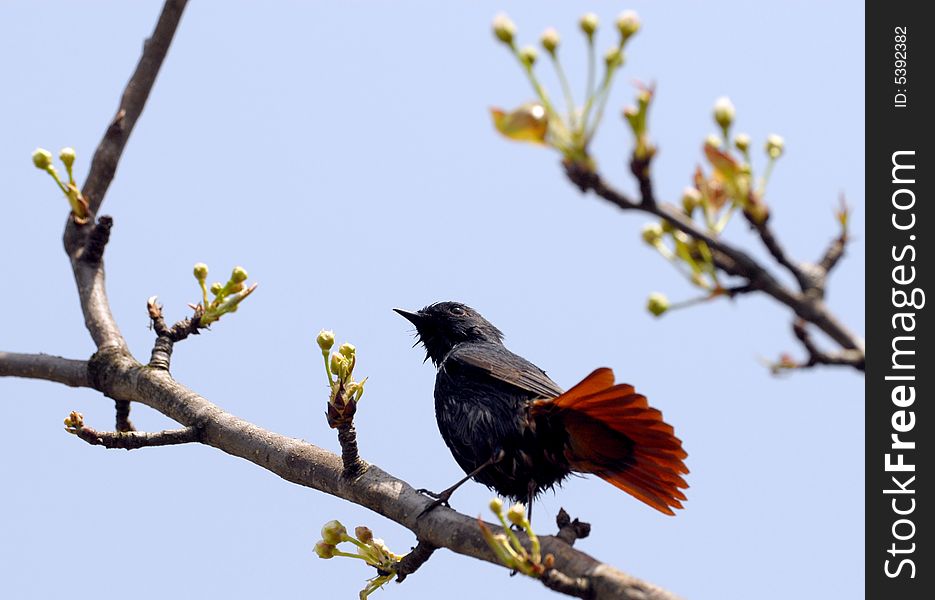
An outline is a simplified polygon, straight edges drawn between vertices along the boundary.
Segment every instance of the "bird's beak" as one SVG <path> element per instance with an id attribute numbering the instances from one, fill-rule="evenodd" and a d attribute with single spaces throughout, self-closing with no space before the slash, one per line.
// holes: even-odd
<path id="1" fill-rule="evenodd" d="M 425 319 L 423 315 L 417 312 L 413 312 L 398 308 L 392 309 L 399 314 L 418 327 L 420 324 L 424 323 Z"/>

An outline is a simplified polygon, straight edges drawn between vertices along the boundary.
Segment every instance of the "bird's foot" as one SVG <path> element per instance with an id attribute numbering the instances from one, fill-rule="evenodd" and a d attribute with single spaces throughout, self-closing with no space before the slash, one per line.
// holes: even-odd
<path id="1" fill-rule="evenodd" d="M 436 493 L 427 489 L 422 488 L 415 490 L 419 493 L 434 499 L 435 500 L 422 510 L 418 516 L 420 518 L 439 506 L 451 507 L 448 502 L 454 490 L 449 489 L 440 493 Z"/>

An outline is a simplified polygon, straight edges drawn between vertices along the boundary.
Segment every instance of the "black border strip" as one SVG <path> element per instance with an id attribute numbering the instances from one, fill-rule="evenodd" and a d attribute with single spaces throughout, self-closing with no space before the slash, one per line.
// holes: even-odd
<path id="1" fill-rule="evenodd" d="M 867 323 L 866 402 L 866 597 L 874 599 L 919 599 L 932 597 L 931 539 L 931 497 L 920 490 L 932 487 L 930 469 L 925 467 L 935 453 L 932 419 L 932 379 L 935 369 L 931 348 L 932 333 L 926 303 L 935 265 L 931 239 L 935 232 L 931 206 L 935 199 L 931 186 L 935 112 L 932 90 L 935 25 L 922 17 L 925 2 L 869 1 L 866 6 L 866 145 L 865 160 L 867 225 L 866 230 L 867 267 L 866 290 Z"/>

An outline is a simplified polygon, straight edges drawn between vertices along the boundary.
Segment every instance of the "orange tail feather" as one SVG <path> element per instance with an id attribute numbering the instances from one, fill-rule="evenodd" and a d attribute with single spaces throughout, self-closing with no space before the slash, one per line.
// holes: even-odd
<path id="1" fill-rule="evenodd" d="M 560 419 L 569 436 L 565 456 L 574 471 L 596 474 L 613 485 L 665 514 L 674 515 L 673 508 L 680 509 L 686 497 L 681 490 L 689 487 L 681 475 L 689 472 L 683 461 L 687 456 L 671 425 L 663 421 L 661 412 L 649 406 L 645 397 L 636 393 L 632 385 L 615 384 L 613 372 L 605 367 L 596 370 L 578 384 L 557 398 L 535 401 L 533 411 L 549 413 L 553 418 Z"/>

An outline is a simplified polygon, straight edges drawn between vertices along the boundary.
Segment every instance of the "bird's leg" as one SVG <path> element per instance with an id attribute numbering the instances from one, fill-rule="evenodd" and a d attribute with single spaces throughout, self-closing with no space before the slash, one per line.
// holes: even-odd
<path id="1" fill-rule="evenodd" d="M 439 493 L 435 493 L 423 488 L 416 490 L 417 492 L 428 496 L 434 498 L 434 501 L 419 514 L 419 518 L 440 505 L 448 506 L 448 501 L 456 489 L 478 474 L 484 469 L 498 462 L 503 459 L 505 453 L 501 450 L 497 450 L 492 457 L 450 487 Z"/>
<path id="2" fill-rule="evenodd" d="M 533 504 L 535 496 L 535 491 L 537 487 L 537 483 L 531 479 L 528 485 L 527 506 L 527 520 L 531 525 L 532 517 Z"/>

